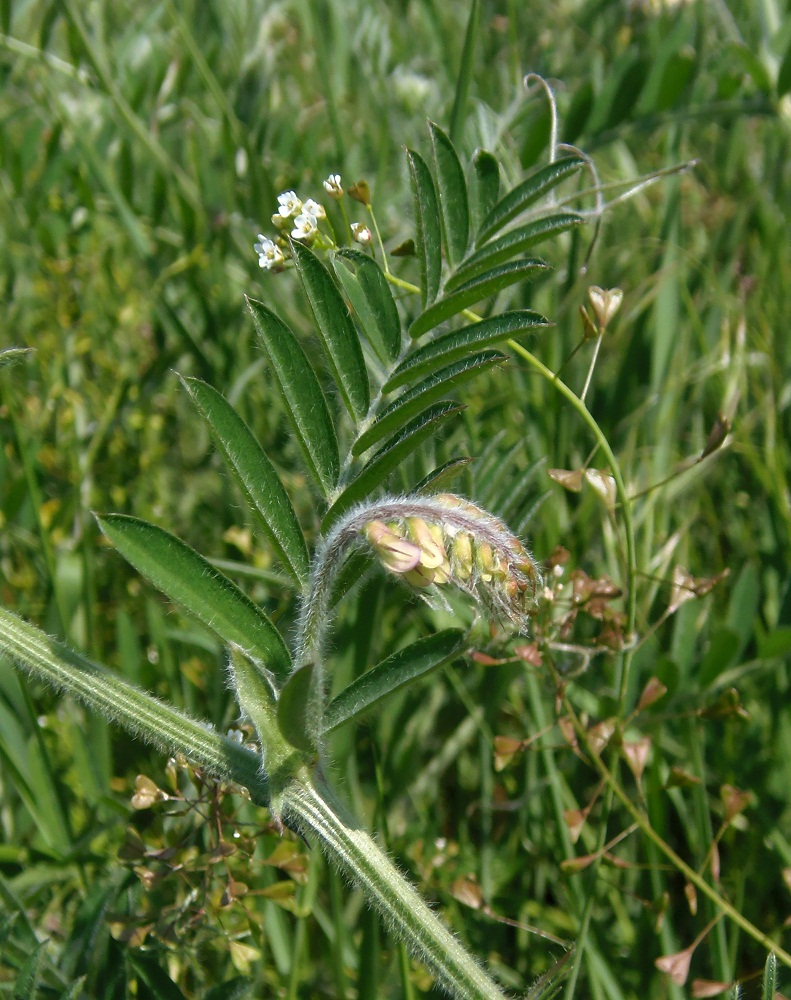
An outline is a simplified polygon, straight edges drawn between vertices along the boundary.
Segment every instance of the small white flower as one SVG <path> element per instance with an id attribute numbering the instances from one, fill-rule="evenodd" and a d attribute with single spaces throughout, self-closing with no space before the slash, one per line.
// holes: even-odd
<path id="1" fill-rule="evenodd" d="M 312 199 L 309 199 L 303 204 L 302 209 L 303 213 L 311 215 L 317 220 L 320 220 L 326 218 L 326 212 L 323 206 Z"/>
<path id="2" fill-rule="evenodd" d="M 309 242 L 314 238 L 318 230 L 317 223 L 317 219 L 312 214 L 304 213 L 297 216 L 294 220 L 294 227 L 291 233 L 292 238 Z"/>
<path id="3" fill-rule="evenodd" d="M 254 250 L 259 256 L 259 266 L 268 270 L 278 266 L 283 263 L 285 259 L 281 249 L 271 240 L 260 234 L 258 236 L 259 242 L 254 245 Z"/>
<path id="4" fill-rule="evenodd" d="M 343 190 L 341 182 L 341 176 L 338 174 L 331 174 L 323 183 L 324 188 L 328 195 L 335 199 L 340 199 L 343 195 Z"/>
<path id="5" fill-rule="evenodd" d="M 287 191 L 278 195 L 279 214 L 285 218 L 296 217 L 302 210 L 302 203 L 294 191 Z"/>
<path id="6" fill-rule="evenodd" d="M 355 223 L 351 223 L 351 231 L 353 239 L 361 245 L 366 246 L 372 242 L 372 234 L 370 229 L 362 223 Z"/>
<path id="7" fill-rule="evenodd" d="M 283 215 L 280 213 L 274 213 L 271 217 L 271 221 L 275 227 L 281 230 L 287 228 L 290 222 L 290 217 Z"/>

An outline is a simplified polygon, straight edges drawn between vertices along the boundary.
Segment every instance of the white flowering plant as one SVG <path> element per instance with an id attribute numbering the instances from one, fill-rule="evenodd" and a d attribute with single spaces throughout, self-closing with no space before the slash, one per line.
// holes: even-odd
<path id="1" fill-rule="evenodd" d="M 551 264 L 533 254 L 537 246 L 583 228 L 591 213 L 566 207 L 578 200 L 577 180 L 592 168 L 587 156 L 552 142 L 548 161 L 507 191 L 501 191 L 502 168 L 493 154 L 479 149 L 466 170 L 447 133 L 431 123 L 429 160 L 412 149 L 406 152 L 414 206 L 413 281 L 392 273 L 365 181 L 346 190 L 338 173 L 322 184 L 337 211 L 289 190 L 279 195 L 271 234 L 260 233 L 254 247 L 266 281 L 293 267 L 320 344 L 321 357 L 312 358 L 289 325 L 257 297 L 248 298 L 249 310 L 311 484 L 320 520 L 315 536 L 301 524 L 288 490 L 249 427 L 218 390 L 194 377 L 182 382 L 248 504 L 251 517 L 298 593 L 293 637 L 285 633 L 246 593 L 199 553 L 155 524 L 118 513 L 97 517 L 105 536 L 146 579 L 217 635 L 228 650 L 228 676 L 245 723 L 255 728 L 255 746 L 193 719 L 0 609 L 0 649 L 24 669 L 62 689 L 169 754 L 180 754 L 218 779 L 247 789 L 253 801 L 269 808 L 275 822 L 316 843 L 385 917 L 390 928 L 428 968 L 448 995 L 469 1000 L 497 1000 L 507 993 L 444 925 L 349 808 L 336 788 L 326 740 L 392 696 L 466 653 L 471 629 L 485 621 L 502 637 L 532 635 L 536 654 L 552 639 L 553 601 L 564 586 L 561 556 L 546 554 L 542 565 L 502 518 L 447 488 L 467 461 L 459 455 L 426 470 L 413 460 L 430 440 L 457 421 L 462 407 L 450 397 L 479 374 L 495 372 L 515 355 L 548 381 L 579 411 L 608 462 L 608 471 L 552 472 L 557 482 L 572 490 L 588 483 L 614 518 L 620 504 L 625 552 L 626 591 L 577 577 L 573 587 L 600 602 L 603 635 L 626 659 L 635 625 L 635 554 L 627 496 L 615 457 L 584 404 L 587 385 L 578 396 L 521 343 L 552 324 L 530 307 L 472 312 L 501 293 L 548 275 Z M 475 610 L 472 626 L 443 628 L 393 652 L 329 700 L 333 655 L 329 640 L 336 603 L 357 577 L 379 565 L 447 615 L 463 600 Z M 621 291 L 592 288 L 583 315 L 584 339 L 600 341 L 621 303 Z M 364 207 L 365 219 L 349 221 L 346 198 Z M 322 386 L 329 377 L 339 402 L 337 408 Z M 343 219 L 343 231 L 334 232 L 329 215 Z"/>

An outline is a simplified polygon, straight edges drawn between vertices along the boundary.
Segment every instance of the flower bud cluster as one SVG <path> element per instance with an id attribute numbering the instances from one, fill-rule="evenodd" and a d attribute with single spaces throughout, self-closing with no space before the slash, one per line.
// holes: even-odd
<path id="1" fill-rule="evenodd" d="M 270 218 L 278 233 L 274 240 L 258 233 L 258 240 L 253 249 L 258 255 L 260 267 L 266 270 L 283 271 L 289 253 L 287 235 L 308 245 L 315 245 L 320 249 L 335 248 L 335 242 L 330 234 L 320 228 L 320 223 L 327 218 L 326 207 L 312 199 L 302 201 L 294 190 L 289 190 L 278 195 L 278 210 Z M 326 194 L 334 200 L 339 201 L 344 197 L 344 191 L 340 175 L 332 174 L 322 183 Z M 362 223 L 351 223 L 350 230 L 352 239 L 364 246 L 372 242 L 372 231 Z M 351 192 L 353 197 L 358 184 Z"/>
<path id="2" fill-rule="evenodd" d="M 364 524 L 361 532 L 373 548 L 383 567 L 419 589 L 452 585 L 476 599 L 520 632 L 526 631 L 528 609 L 535 599 L 541 580 L 536 564 L 521 542 L 502 521 L 469 501 L 452 494 L 441 494 L 426 500 L 393 502 L 390 506 L 394 516 L 373 519 Z"/>

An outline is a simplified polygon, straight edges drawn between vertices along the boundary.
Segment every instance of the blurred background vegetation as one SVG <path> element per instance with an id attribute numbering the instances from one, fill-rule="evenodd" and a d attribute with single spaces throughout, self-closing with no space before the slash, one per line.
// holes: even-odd
<path id="1" fill-rule="evenodd" d="M 259 272 L 252 246 L 286 188 L 320 200 L 327 174 L 367 179 L 388 249 L 413 235 L 404 146 L 426 147 L 425 119 L 451 124 L 470 4 L 453 0 L 233 0 L 229 3 L 5 1 L 0 6 L 0 263 L 6 307 L 0 342 L 36 350 L 0 378 L 0 597 L 5 605 L 175 703 L 227 729 L 237 718 L 224 684 L 224 655 L 205 632 L 164 605 L 101 540 L 90 512 L 120 510 L 159 522 L 221 564 L 286 624 L 294 596 L 254 534 L 173 371 L 205 378 L 236 405 L 280 468 L 308 534 L 316 532 L 317 512 L 242 302 L 246 291 L 264 300 L 310 341 L 312 329 L 292 275 Z M 592 244 L 590 230 L 549 249 L 553 278 L 509 300 L 542 309 L 557 323 L 531 349 L 556 371 L 582 336 L 577 312 L 589 284 L 624 288 L 624 307 L 604 343 L 587 403 L 613 445 L 635 502 L 640 590 L 630 706 L 652 676 L 669 691 L 631 724 L 630 737 L 652 741 L 640 787 L 655 827 L 765 932 L 778 935 L 791 914 L 790 497 L 788 316 L 791 305 L 791 10 L 780 2 L 482 1 L 458 146 L 466 159 L 480 146 L 498 154 L 509 186 L 545 157 L 551 119 L 540 89 L 525 93 L 522 75 L 539 72 L 556 86 L 562 135 L 593 156 L 603 183 L 621 183 L 681 162 L 698 162 L 607 212 Z M 280 841 L 260 812 L 186 768 L 168 763 L 67 700 L 24 681 L 0 663 L 0 991 L 47 997 L 386 997 L 435 995 L 423 970 L 399 971 L 399 951 L 353 893 L 297 840 Z M 507 986 L 522 992 L 564 952 L 526 924 L 578 945 L 585 957 L 572 995 L 619 999 L 688 996 L 653 961 L 689 946 L 717 914 L 633 834 L 599 865 L 571 872 L 560 865 L 620 834 L 628 821 L 615 810 L 603 836 L 595 773 L 576 757 L 556 723 L 557 674 L 515 657 L 502 664 L 459 663 L 332 748 L 346 789 L 415 879 Z M 593 490 L 567 494 L 545 471 L 583 467 L 594 444 L 562 398 L 515 360 L 467 390 L 464 427 L 434 445 L 438 456 L 482 455 L 457 487 L 509 518 L 542 560 L 563 546 L 571 568 L 621 581 L 615 532 Z M 337 678 L 348 678 L 437 621 L 398 588 L 374 576 L 343 603 L 337 638 Z M 765 954 L 731 924 L 717 921 L 695 950 L 690 977 L 728 984 L 743 977 L 745 997 L 756 996 Z M 558 655 L 553 663 L 591 723 L 609 718 L 617 702 L 615 663 L 600 655 L 578 676 L 579 657 Z M 667 614 L 674 566 L 701 580 L 731 571 L 710 593 Z M 130 805 L 140 773 L 172 797 L 150 809 Z M 696 463 L 720 415 L 733 426 L 723 448 Z M 562 371 L 579 391 L 591 356 L 583 349 Z M 594 806 L 576 846 L 563 812 Z M 495 756 L 495 736 L 534 741 L 507 760 Z M 721 829 L 730 801 L 724 785 L 750 793 L 741 812 Z M 143 781 L 136 806 L 156 796 Z"/>

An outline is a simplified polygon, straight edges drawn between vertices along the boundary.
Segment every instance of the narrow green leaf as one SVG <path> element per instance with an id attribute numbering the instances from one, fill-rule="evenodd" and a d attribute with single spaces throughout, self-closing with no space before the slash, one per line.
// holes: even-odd
<path id="1" fill-rule="evenodd" d="M 663 112 L 669 110 L 677 104 L 695 76 L 699 66 L 699 54 L 690 47 L 685 47 L 670 56 L 664 68 L 657 92 L 655 104 L 651 109 L 652 113 Z"/>
<path id="2" fill-rule="evenodd" d="M 639 98 L 649 74 L 650 61 L 639 56 L 624 67 L 622 74 L 615 87 L 607 113 L 605 127 L 610 130 L 626 120 Z"/>
<path id="3" fill-rule="evenodd" d="M 454 480 L 475 460 L 470 457 L 453 458 L 433 470 L 412 489 L 415 494 L 431 495 L 448 488 L 449 484 Z"/>
<path id="4" fill-rule="evenodd" d="M 791 91 L 791 38 L 789 41 L 782 59 L 778 72 L 776 84 L 777 97 L 781 98 Z"/>
<path id="5" fill-rule="evenodd" d="M 23 359 L 28 355 L 32 355 L 33 351 L 31 348 L 10 348 L 0 351 L 0 368 L 5 366 L 14 364 Z"/>
<path id="6" fill-rule="evenodd" d="M 282 562 L 300 587 L 306 583 L 309 573 L 309 557 L 305 540 L 291 502 L 275 469 L 247 425 L 220 393 L 206 383 L 194 378 L 182 378 L 182 382 L 210 429 L 232 475 L 248 501 L 249 506 Z"/>
<path id="7" fill-rule="evenodd" d="M 78 1000 L 79 997 L 84 996 L 83 989 L 86 980 L 86 976 L 82 975 L 68 986 L 60 996 L 58 1000 Z"/>
<path id="8" fill-rule="evenodd" d="M 370 402 L 368 378 L 362 351 L 357 333 L 345 302 L 325 267 L 307 246 L 292 240 L 291 245 L 292 255 L 313 313 L 335 380 L 345 404 L 351 415 L 359 421 L 367 414 Z"/>
<path id="9" fill-rule="evenodd" d="M 281 635 L 263 611 L 231 581 L 217 570 L 202 556 L 175 536 L 152 524 L 127 515 L 109 514 L 96 518 L 103 532 L 130 563 L 158 589 L 192 614 L 211 629 L 224 641 L 239 647 L 262 664 L 276 678 L 284 678 L 290 670 L 290 656 Z"/>
<path id="10" fill-rule="evenodd" d="M 772 86 L 768 71 L 761 58 L 753 48 L 740 41 L 734 41 L 728 45 L 728 55 L 739 60 L 759 90 L 767 95 L 771 92 Z"/>
<path id="11" fill-rule="evenodd" d="M 574 143 L 584 130 L 592 111 L 594 103 L 594 88 L 590 79 L 586 79 L 577 88 L 572 97 L 567 111 L 564 117 L 564 134 L 568 143 Z"/>
<path id="12" fill-rule="evenodd" d="M 277 720 L 281 734 L 290 745 L 301 751 L 313 753 L 317 750 L 312 734 L 314 728 L 310 723 L 309 716 L 313 684 L 314 664 L 305 664 L 292 673 L 282 688 L 277 704 Z"/>
<path id="13" fill-rule="evenodd" d="M 204 1000 L 243 1000 L 250 995 L 252 989 L 256 980 L 246 976 L 240 976 L 214 986 L 204 995 Z"/>
<path id="14" fill-rule="evenodd" d="M 423 307 L 434 301 L 438 292 L 441 278 L 441 225 L 436 190 L 428 167 L 422 157 L 415 151 L 407 150 L 407 155 L 413 198 L 416 232 L 416 251 L 420 263 L 421 277 L 421 303 Z"/>
<path id="15" fill-rule="evenodd" d="M 482 149 L 477 149 L 473 157 L 470 190 L 470 203 L 474 232 L 478 229 L 497 201 L 500 187 L 500 169 L 498 159 L 491 153 Z"/>
<path id="16" fill-rule="evenodd" d="M 185 1000 L 185 995 L 162 967 L 150 957 L 129 949 L 128 958 L 137 973 L 146 985 L 153 1000 Z"/>
<path id="17" fill-rule="evenodd" d="M 429 407 L 386 443 L 364 467 L 356 478 L 346 488 L 327 512 L 322 522 L 322 531 L 326 531 L 340 516 L 372 493 L 403 460 L 426 440 L 435 434 L 438 428 L 465 408 L 454 402 L 440 402 Z"/>
<path id="18" fill-rule="evenodd" d="M 510 261 L 476 276 L 436 302 L 417 317 L 408 330 L 412 338 L 418 338 L 468 307 L 493 295 L 513 284 L 535 278 L 538 274 L 551 268 L 550 264 L 538 259 L 531 258 Z"/>
<path id="19" fill-rule="evenodd" d="M 353 445 L 352 454 L 356 457 L 387 435 L 402 427 L 425 406 L 445 396 L 460 385 L 494 364 L 508 361 L 507 356 L 495 351 L 484 351 L 461 360 L 433 374 L 400 396 L 381 412 L 376 421 Z"/>
<path id="20" fill-rule="evenodd" d="M 791 654 L 791 627 L 783 626 L 770 631 L 758 639 L 758 658 L 763 659 L 771 659 L 777 657 L 785 657 Z"/>
<path id="21" fill-rule="evenodd" d="M 476 245 L 484 243 L 496 232 L 527 208 L 543 197 L 558 184 L 581 169 L 586 160 L 579 156 L 569 156 L 557 160 L 533 172 L 496 203 L 487 215 L 476 238 Z"/>
<path id="22" fill-rule="evenodd" d="M 398 311 L 385 275 L 375 260 L 358 250 L 345 248 L 334 255 L 333 264 L 337 276 L 350 301 L 364 332 L 380 359 L 386 364 L 390 364 L 398 357 L 401 347 L 401 331 Z"/>
<path id="23" fill-rule="evenodd" d="M 458 144 L 461 140 L 464 124 L 467 119 L 467 111 L 470 87 L 474 68 L 476 44 L 480 36 L 480 23 L 481 5 L 480 0 L 473 0 L 466 28 L 464 46 L 457 81 L 451 118 L 450 135 L 453 142 Z"/>
<path id="24" fill-rule="evenodd" d="M 698 675 L 698 681 L 703 690 L 715 682 L 722 672 L 735 663 L 739 650 L 738 635 L 734 630 L 726 627 L 720 627 L 712 632 L 707 651 L 700 664 Z"/>
<path id="25" fill-rule="evenodd" d="M 258 334 L 269 357 L 273 372 L 283 397 L 308 469 L 326 496 L 336 485 L 340 467 L 337 439 L 327 403 L 315 373 L 292 331 L 279 317 L 259 301 L 248 298 L 247 300 Z"/>
<path id="26" fill-rule="evenodd" d="M 777 956 L 771 951 L 765 963 L 762 987 L 762 1000 L 774 1000 L 778 986 L 777 965 Z"/>
<path id="27" fill-rule="evenodd" d="M 246 654 L 231 646 L 230 655 L 233 687 L 241 712 L 253 723 L 261 748 L 263 769 L 272 783 L 273 807 L 277 811 L 280 780 L 277 773 L 292 754 L 291 745 L 285 741 L 278 722 L 278 705 L 271 687 L 262 676 L 255 663 Z M 284 687 L 289 683 L 287 678 Z"/>
<path id="28" fill-rule="evenodd" d="M 325 712 L 324 727 L 325 732 L 331 732 L 354 720 L 386 698 L 439 668 L 464 652 L 465 636 L 460 629 L 448 629 L 416 642 L 390 656 L 346 687 L 331 703 Z"/>
<path id="29" fill-rule="evenodd" d="M 456 273 L 447 280 L 445 286 L 446 292 L 454 291 L 460 286 L 483 272 L 509 260 L 529 248 L 554 237 L 569 229 L 582 224 L 586 220 L 578 213 L 559 213 L 535 219 L 531 222 L 507 232 L 497 239 L 484 245 L 463 261 Z"/>
<path id="30" fill-rule="evenodd" d="M 44 948 L 47 942 L 42 941 L 38 944 L 22 966 L 13 986 L 13 1000 L 31 1000 L 37 996 L 42 970 L 42 963 L 45 956 Z"/>
<path id="31" fill-rule="evenodd" d="M 454 267 L 466 252 L 469 235 L 469 211 L 466 179 L 456 150 L 445 132 L 436 124 L 429 122 L 443 231 L 448 262 Z"/>
<path id="32" fill-rule="evenodd" d="M 517 336 L 522 333 L 551 325 L 545 317 L 531 310 L 517 310 L 503 313 L 444 335 L 418 349 L 407 357 L 395 370 L 383 387 L 385 393 L 416 378 L 421 377 L 468 354 L 473 350 L 489 347 L 507 338 Z"/>
<path id="33" fill-rule="evenodd" d="M 58 782 L 45 748 L 35 737 L 37 725 L 31 706 L 23 700 L 18 705 L 0 698 L 0 761 L 26 807 L 41 839 L 53 853 L 62 856 L 67 854 L 72 845 L 72 834 L 69 827 L 69 817 L 62 800 Z"/>

